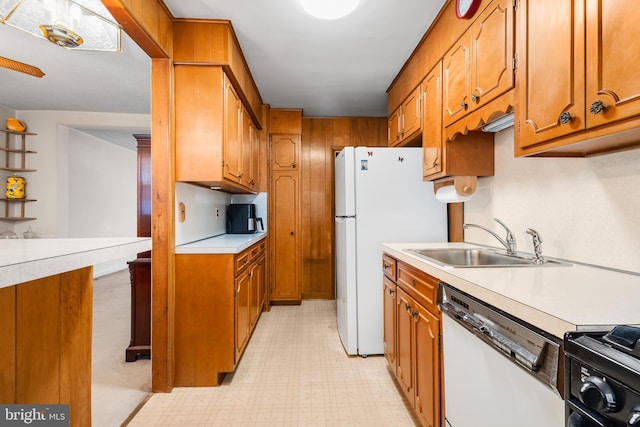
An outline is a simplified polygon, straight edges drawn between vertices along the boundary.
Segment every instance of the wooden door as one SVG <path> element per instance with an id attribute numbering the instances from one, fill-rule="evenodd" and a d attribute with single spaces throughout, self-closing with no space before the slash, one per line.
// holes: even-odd
<path id="1" fill-rule="evenodd" d="M 245 271 L 236 279 L 235 306 L 235 343 L 236 347 L 235 356 L 235 363 L 238 363 L 246 345 L 250 334 L 250 309 L 251 287 L 251 269 Z"/>
<path id="2" fill-rule="evenodd" d="M 223 173 L 224 178 L 228 179 L 234 182 L 240 183 L 242 171 L 242 145 L 241 136 L 242 132 L 241 125 L 242 104 L 230 81 L 225 77 L 224 82 L 225 86 L 224 95 L 224 127 L 223 150 L 223 160 L 224 164 Z"/>
<path id="3" fill-rule="evenodd" d="M 395 373 L 396 371 L 396 289 L 396 284 L 391 281 L 387 277 L 383 277 L 383 306 L 384 328 L 384 355 L 391 369 Z"/>
<path id="4" fill-rule="evenodd" d="M 271 299 L 276 300 L 296 301 L 301 299 L 301 293 L 298 279 L 299 275 L 299 233 L 300 229 L 299 222 L 300 215 L 299 208 L 299 172 L 280 172 L 272 171 L 270 230 L 272 268 L 271 273 L 272 280 Z"/>
<path id="5" fill-rule="evenodd" d="M 401 388 L 412 406 L 415 402 L 414 398 L 413 349 L 414 344 L 413 325 L 413 318 L 411 314 L 413 299 L 399 288 L 397 288 L 397 294 L 396 298 L 397 306 L 396 357 L 397 362 L 396 369 L 396 375 Z"/>
<path id="6" fill-rule="evenodd" d="M 521 0 L 518 7 L 517 43 L 518 61 L 516 77 L 516 114 L 515 131 L 516 147 L 524 148 L 538 144 L 544 141 L 570 134 L 585 128 L 585 112 L 584 17 L 583 2 L 570 0 Z"/>
<path id="7" fill-rule="evenodd" d="M 399 107 L 388 117 L 388 146 L 394 146 L 400 143 L 402 139 L 401 119 L 402 109 L 403 108 Z"/>
<path id="8" fill-rule="evenodd" d="M 273 171 L 295 171 L 299 170 L 300 157 L 301 135 L 297 134 L 271 134 L 271 167 Z"/>
<path id="9" fill-rule="evenodd" d="M 470 99 L 472 110 L 481 107 L 514 87 L 513 60 L 514 52 L 513 0 L 494 0 L 482 13 L 473 24 L 472 31 L 472 52 L 471 67 L 472 91 Z"/>
<path id="10" fill-rule="evenodd" d="M 443 149 L 442 122 L 442 65 L 440 61 L 421 83 L 422 91 L 422 100 L 423 122 L 422 127 L 423 131 L 422 136 L 423 158 L 423 177 L 430 177 L 443 171 L 444 156 Z"/>
<path id="11" fill-rule="evenodd" d="M 412 314 L 414 323 L 415 335 L 415 407 L 416 413 L 423 426 L 428 427 L 440 426 L 440 352 L 439 348 L 440 324 L 439 319 L 420 305 L 416 304 L 412 307 Z"/>
<path id="12" fill-rule="evenodd" d="M 471 34 L 468 30 L 453 46 L 445 55 L 442 60 L 443 64 L 443 124 L 447 126 L 465 115 L 469 109 L 471 86 Z"/>
<path id="13" fill-rule="evenodd" d="M 614 2 L 599 0 L 587 0 L 586 47 L 586 64 L 587 86 L 586 91 L 587 127 L 592 127 L 638 115 L 640 114 L 640 51 L 637 46 L 638 32 L 638 24 L 640 17 L 640 9 L 637 2 L 630 0 L 618 0 Z"/>
<path id="14" fill-rule="evenodd" d="M 403 141 L 417 134 L 421 128 L 421 88 L 419 84 L 402 104 L 402 139 Z"/>

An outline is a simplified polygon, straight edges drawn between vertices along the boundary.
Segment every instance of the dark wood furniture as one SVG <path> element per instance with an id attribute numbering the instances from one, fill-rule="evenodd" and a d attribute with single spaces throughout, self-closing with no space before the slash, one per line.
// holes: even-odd
<path id="1" fill-rule="evenodd" d="M 129 362 L 137 360 L 138 356 L 151 356 L 151 251 L 146 251 L 138 254 L 136 260 L 128 262 L 131 279 L 131 339 L 125 353 L 125 360 Z M 138 196 L 137 211 L 138 220 L 137 225 L 138 237 L 151 237 L 151 136 L 144 134 L 133 134 L 137 141 L 137 148 L 138 158 L 137 165 L 138 175 L 137 192 Z"/>

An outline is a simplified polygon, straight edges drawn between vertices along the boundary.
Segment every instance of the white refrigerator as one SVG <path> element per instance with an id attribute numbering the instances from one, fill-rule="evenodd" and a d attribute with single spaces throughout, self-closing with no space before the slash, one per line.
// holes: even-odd
<path id="1" fill-rule="evenodd" d="M 430 242 L 447 242 L 447 223 L 446 204 L 436 201 L 432 182 L 422 182 L 422 149 L 417 148 L 346 147 L 335 158 L 335 245 L 337 324 L 340 338 L 347 354 L 365 356 L 384 353 L 383 334 L 383 310 L 382 259 L 381 243 Z"/>

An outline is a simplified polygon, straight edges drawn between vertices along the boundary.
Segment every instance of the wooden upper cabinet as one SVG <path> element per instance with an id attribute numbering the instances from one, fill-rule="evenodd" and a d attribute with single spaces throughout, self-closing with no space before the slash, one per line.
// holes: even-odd
<path id="1" fill-rule="evenodd" d="M 243 166 L 242 157 L 242 142 L 241 138 L 242 132 L 241 126 L 242 120 L 242 104 L 229 79 L 225 76 L 224 81 L 225 88 L 224 93 L 224 134 L 223 145 L 224 177 L 235 182 L 241 183 L 242 168 Z"/>
<path id="2" fill-rule="evenodd" d="M 640 10 L 632 0 L 609 2 L 598 0 L 529 1 L 521 0 L 518 25 L 518 49 L 520 61 L 517 77 L 516 155 L 571 156 L 585 156 L 627 149 L 640 146 L 640 54 L 635 43 Z M 555 19 L 549 20 L 549 10 L 554 10 Z"/>
<path id="3" fill-rule="evenodd" d="M 301 135 L 297 134 L 271 134 L 272 143 L 271 141 L 272 152 L 271 169 L 275 171 L 295 171 L 299 169 L 299 163 L 301 140 Z"/>
<path id="4" fill-rule="evenodd" d="M 521 148 L 529 147 L 547 140 L 570 134 L 585 128 L 585 108 L 584 93 L 585 87 L 583 2 L 571 0 L 521 0 L 519 8 L 519 19 L 517 28 L 518 50 L 516 125 L 516 135 L 517 145 Z M 549 18 L 553 10 L 553 20 Z"/>
<path id="5" fill-rule="evenodd" d="M 421 88 L 419 84 L 403 102 L 399 108 L 392 113 L 388 120 L 388 133 L 389 137 L 388 146 L 400 146 L 412 144 L 421 131 L 421 118 L 422 114 L 421 99 Z"/>
<path id="6" fill-rule="evenodd" d="M 442 172 L 444 159 L 443 154 L 442 113 L 442 65 L 440 61 L 437 66 L 429 73 L 422 83 L 422 87 L 423 131 L 422 137 L 423 157 L 423 177 L 427 178 Z"/>
<path id="7" fill-rule="evenodd" d="M 234 87 L 220 67 L 204 65 L 174 65 L 176 120 L 176 181 L 195 183 L 235 193 L 255 193 L 258 188 L 256 169 L 259 161 L 259 140 L 257 149 L 253 146 L 252 135 L 257 132 L 255 124 L 245 108 Z"/>
<path id="8" fill-rule="evenodd" d="M 640 111 L 640 50 L 638 46 L 638 24 L 640 17 L 638 3 L 632 0 L 616 0 L 615 2 L 598 0 L 587 0 L 586 47 L 586 73 L 587 77 L 586 88 L 587 127 L 593 127 L 639 115 Z"/>
<path id="9" fill-rule="evenodd" d="M 493 0 L 478 16 L 471 26 L 443 57 L 443 91 L 444 125 L 448 126 L 470 113 L 478 110 L 514 87 L 513 65 L 514 55 L 513 33 L 514 29 L 512 0 Z M 468 129 L 475 129 L 488 119 L 483 117 L 475 119 L 475 123 L 465 124 Z M 489 111 L 488 116 L 495 112 Z"/>
<path id="10" fill-rule="evenodd" d="M 401 120 L 401 107 L 399 107 L 388 117 L 388 146 L 396 146 L 400 143 L 402 139 Z"/>
<path id="11" fill-rule="evenodd" d="M 419 84 L 402 104 L 402 139 L 405 141 L 409 140 L 418 134 L 421 129 L 421 114 L 422 110 L 421 105 L 421 88 Z"/>

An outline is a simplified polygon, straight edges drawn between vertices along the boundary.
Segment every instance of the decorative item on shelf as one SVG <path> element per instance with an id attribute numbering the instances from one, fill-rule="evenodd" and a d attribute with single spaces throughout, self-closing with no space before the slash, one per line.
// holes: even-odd
<path id="1" fill-rule="evenodd" d="M 7 199 L 25 199 L 25 188 L 26 184 L 25 179 L 21 177 L 14 174 L 7 178 L 6 185 L 6 192 L 5 194 Z"/>
<path id="2" fill-rule="evenodd" d="M 17 132 L 25 132 L 26 130 L 26 124 L 23 122 L 15 118 L 9 118 L 9 116 L 6 120 L 6 129 L 10 131 Z"/>

